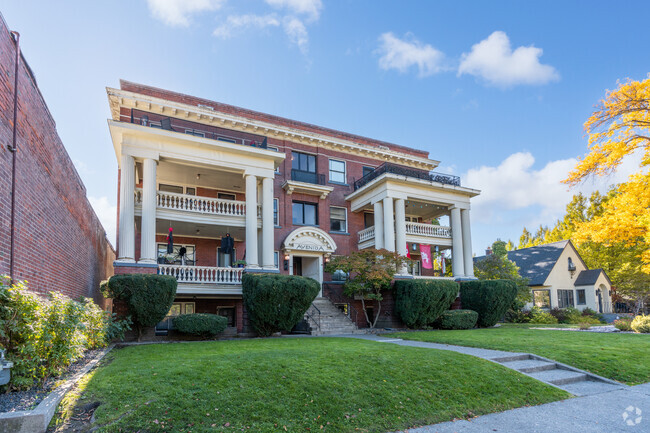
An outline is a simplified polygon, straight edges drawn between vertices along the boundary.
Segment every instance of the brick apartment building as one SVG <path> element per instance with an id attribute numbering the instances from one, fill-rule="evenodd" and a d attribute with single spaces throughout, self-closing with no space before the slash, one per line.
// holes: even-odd
<path id="1" fill-rule="evenodd" d="M 31 290 L 41 294 L 57 291 L 74 298 L 81 296 L 92 297 L 101 304 L 102 298 L 98 293 L 99 282 L 112 274 L 112 265 L 115 255 L 102 226 L 86 197 L 86 190 L 56 130 L 56 125 L 40 92 L 33 73 L 22 55 L 18 65 L 18 78 L 16 146 L 16 181 L 12 183 L 13 159 L 13 134 L 15 59 L 17 44 L 1 14 L 0 17 L 0 274 L 9 274 L 13 259 L 15 280 L 27 280 Z M 11 224 L 12 190 L 15 190 L 15 222 L 13 255 L 11 249 Z"/>
<path id="2" fill-rule="evenodd" d="M 308 276 L 321 282 L 321 302 L 335 305 L 360 326 L 366 325 L 358 300 L 346 298 L 341 291 L 344 276 L 324 274 L 323 267 L 332 255 L 345 255 L 362 248 L 384 248 L 410 256 L 418 263 L 400 273 L 400 278 L 442 278 L 439 271 L 424 268 L 420 260 L 420 248 L 453 256 L 453 278 L 473 278 L 470 220 L 470 199 L 480 192 L 461 185 L 458 177 L 431 172 L 440 164 L 423 151 L 122 80 L 120 89 L 107 88 L 112 117 L 108 124 L 119 166 L 118 205 L 118 257 L 115 263 L 115 273 L 149 272 L 173 275 L 179 280 L 177 298 L 171 313 L 217 313 L 228 317 L 233 331 L 246 332 L 247 322 L 241 295 L 242 272 L 270 272 Z M 383 311 L 379 324 L 395 324 L 390 306 Z M 167 236 L 171 228 L 173 235 L 173 253 L 167 254 Z M 236 266 L 243 259 L 246 267 Z"/>

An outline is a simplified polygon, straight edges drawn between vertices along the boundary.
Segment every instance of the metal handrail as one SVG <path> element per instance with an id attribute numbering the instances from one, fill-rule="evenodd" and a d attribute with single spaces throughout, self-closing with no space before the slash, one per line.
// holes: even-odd
<path id="1" fill-rule="evenodd" d="M 346 315 L 348 319 L 352 321 L 355 326 L 357 326 L 357 321 L 359 313 L 359 311 L 355 308 L 351 302 L 346 302 L 341 299 L 343 298 L 338 297 L 334 299 L 330 294 L 330 300 L 335 304 L 345 304 L 347 307 L 348 314 Z M 353 319 L 352 314 L 354 314 L 354 318 Z"/>
<path id="2" fill-rule="evenodd" d="M 319 308 L 315 305 L 312 303 L 310 307 L 306 312 L 305 315 L 312 320 L 315 325 L 317 326 L 317 330 L 320 331 L 321 327 L 321 312 Z M 316 320 L 310 312 L 311 308 L 315 309 L 318 315 Z"/>
<path id="3" fill-rule="evenodd" d="M 452 175 L 434 172 L 433 171 L 429 172 L 410 168 L 386 162 L 361 178 L 354 182 L 354 191 L 364 186 L 384 173 L 390 173 L 409 177 L 419 179 L 427 180 L 456 186 L 460 186 L 460 177 Z"/>

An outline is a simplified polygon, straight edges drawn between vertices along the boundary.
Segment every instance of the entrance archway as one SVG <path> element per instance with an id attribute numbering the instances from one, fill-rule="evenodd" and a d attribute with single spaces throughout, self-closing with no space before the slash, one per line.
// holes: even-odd
<path id="1" fill-rule="evenodd" d="M 329 256 L 336 251 L 336 244 L 329 234 L 317 227 L 301 227 L 291 232 L 285 239 L 282 246 L 283 251 L 283 255 L 289 257 L 289 273 L 293 275 L 299 275 L 311 278 L 322 284 L 323 280 L 323 270 L 324 258 Z M 322 290 L 319 296 L 322 296 Z"/>

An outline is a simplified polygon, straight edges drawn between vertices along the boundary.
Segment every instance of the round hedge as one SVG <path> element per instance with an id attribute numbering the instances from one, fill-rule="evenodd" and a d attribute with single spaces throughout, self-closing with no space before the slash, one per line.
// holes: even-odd
<path id="1" fill-rule="evenodd" d="M 513 302 L 518 292 L 518 287 L 515 281 L 509 280 L 474 280 L 461 282 L 460 291 L 461 302 L 463 308 L 478 312 L 478 319 L 477 323 L 478 327 L 490 327 L 495 325 L 499 320 L 503 318 L 506 312 Z"/>
<path id="2" fill-rule="evenodd" d="M 459 286 L 457 282 L 446 280 L 412 279 L 406 280 L 398 280 L 395 282 L 396 296 L 395 304 L 397 313 L 404 324 L 410 328 L 421 328 L 432 324 L 439 315 L 450 307 L 458 294 Z"/>
<path id="3" fill-rule="evenodd" d="M 449 330 L 462 330 L 475 328 L 478 318 L 478 313 L 472 310 L 460 309 L 456 310 L 449 310 L 442 313 L 438 318 L 435 323 L 438 328 Z"/>
<path id="4" fill-rule="evenodd" d="M 175 317 L 173 321 L 174 329 L 182 333 L 203 336 L 213 336 L 221 333 L 227 328 L 227 318 L 214 314 L 186 314 Z"/>

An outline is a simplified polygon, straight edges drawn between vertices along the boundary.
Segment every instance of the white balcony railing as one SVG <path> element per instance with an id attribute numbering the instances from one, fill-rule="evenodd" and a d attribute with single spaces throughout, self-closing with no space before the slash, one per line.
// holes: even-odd
<path id="1" fill-rule="evenodd" d="M 413 235 L 429 237 L 451 238 L 451 229 L 450 227 L 421 223 L 410 222 L 406 222 L 406 235 Z"/>
<path id="2" fill-rule="evenodd" d="M 176 210 L 204 214 L 214 215 L 237 216 L 243 217 L 246 213 L 246 203 L 243 201 L 230 200 L 190 195 L 157 191 L 156 204 L 157 208 L 162 209 Z M 135 190 L 135 204 L 142 205 L 142 189 L 139 188 Z M 258 206 L 258 218 L 260 215 L 260 206 Z"/>
<path id="3" fill-rule="evenodd" d="M 179 283 L 206 284 L 231 284 L 236 285 L 241 283 L 242 275 L 245 268 L 215 267 L 195 266 L 167 265 L 161 264 L 158 268 L 158 273 L 162 275 L 169 275 L 175 277 Z"/>
<path id="4" fill-rule="evenodd" d="M 411 235 L 435 238 L 451 238 L 451 228 L 444 226 L 438 226 L 430 224 L 420 223 L 406 222 L 406 234 Z M 362 243 L 375 238 L 375 226 L 371 226 L 359 232 L 358 231 L 359 243 Z"/>
<path id="5" fill-rule="evenodd" d="M 371 239 L 374 238 L 375 234 L 375 227 L 371 226 L 359 232 L 358 233 L 359 239 L 359 243 L 361 243 Z"/>

